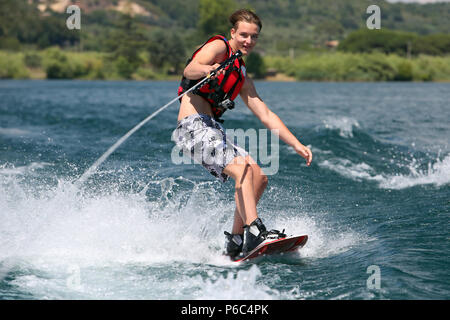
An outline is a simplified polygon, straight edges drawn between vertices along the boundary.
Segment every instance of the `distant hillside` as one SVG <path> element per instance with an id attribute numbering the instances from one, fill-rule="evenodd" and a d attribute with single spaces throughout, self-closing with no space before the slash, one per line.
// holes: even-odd
<path id="1" fill-rule="evenodd" d="M 378 4 L 381 10 L 381 28 L 386 29 L 411 32 L 420 34 L 441 33 L 450 33 L 450 3 L 443 3 L 428 5 L 393 3 L 382 1 L 340 0 L 276 0 L 270 1 L 255 0 L 247 2 L 254 7 L 265 23 L 263 41 L 269 43 L 275 41 L 275 51 L 285 51 L 288 47 L 301 48 L 307 45 L 321 45 L 328 40 L 343 40 L 352 32 L 361 28 L 366 28 L 366 21 L 369 16 L 366 11 L 369 4 Z"/>
<path id="2" fill-rule="evenodd" d="M 253 8 L 263 21 L 263 28 L 255 51 L 246 58 L 247 70 L 256 78 L 280 75 L 303 81 L 450 81 L 450 2 L 426 5 L 391 3 L 385 1 L 345 0 L 219 0 L 29 0 L 0 0 L 0 78 L 103 79 L 170 79 L 179 77 L 191 52 L 212 33 L 228 33 L 227 19 L 230 12 L 241 7 Z M 74 2 L 81 7 L 81 30 L 69 30 L 66 25 L 67 17 L 66 8 Z M 367 5 L 377 3 L 381 9 L 381 30 L 367 30 Z"/>
<path id="3" fill-rule="evenodd" d="M 200 0 L 76 0 L 1 0 L 0 5 L 0 48 L 18 49 L 22 45 L 32 45 L 42 48 L 53 45 L 68 46 L 77 44 L 80 49 L 101 51 L 105 50 L 104 42 L 118 26 L 117 22 L 122 14 L 130 14 L 139 25 L 139 29 L 148 34 L 158 30 L 165 32 L 176 32 L 182 37 L 188 47 L 193 47 L 202 39 L 197 36 L 197 22 L 199 18 L 198 5 Z M 251 7 L 262 18 L 263 26 L 259 49 L 272 54 L 286 53 L 290 49 L 304 49 L 322 46 L 328 40 L 344 40 L 349 33 L 364 27 L 368 16 L 366 9 L 370 2 L 359 0 L 248 0 L 235 2 L 235 7 Z M 416 4 L 392 3 L 374 0 L 369 4 L 378 4 L 381 9 L 381 28 L 418 33 L 422 35 L 436 33 L 450 33 L 450 3 L 440 3 L 424 5 Z M 72 3 L 79 5 L 82 11 L 82 32 L 69 31 L 64 27 L 67 16 L 65 9 Z"/>

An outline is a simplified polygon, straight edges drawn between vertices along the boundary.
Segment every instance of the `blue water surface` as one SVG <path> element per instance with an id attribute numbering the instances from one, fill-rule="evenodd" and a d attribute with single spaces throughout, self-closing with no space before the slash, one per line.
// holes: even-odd
<path id="1" fill-rule="evenodd" d="M 74 183 L 106 150 L 136 124 L 176 96 L 178 82 L 40 81 L 8 81 L 0 81 L 0 299 L 448 299 L 450 295 L 450 231 L 450 83 L 297 83 L 255 82 L 260 96 L 300 140 L 312 149 L 314 157 L 311 167 L 285 143 L 274 140 L 267 142 L 273 156 L 271 164 L 259 162 L 266 171 L 276 168 L 269 176 L 269 185 L 258 206 L 259 214 L 268 228 L 285 229 L 288 234 L 309 234 L 309 240 L 305 247 L 295 254 L 264 258 L 251 263 L 236 265 L 221 255 L 225 230 L 230 230 L 235 207 L 233 182 L 222 184 L 199 165 L 174 163 L 174 145 L 170 138 L 177 121 L 178 103 L 174 104 L 144 126 L 119 147 L 83 185 Z M 226 129 L 258 130 L 265 128 L 239 98 L 236 108 L 224 115 Z"/>

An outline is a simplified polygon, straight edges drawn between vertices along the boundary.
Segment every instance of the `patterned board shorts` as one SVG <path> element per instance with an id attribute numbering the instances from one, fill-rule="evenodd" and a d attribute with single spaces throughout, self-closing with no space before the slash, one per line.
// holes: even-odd
<path id="1" fill-rule="evenodd" d="M 200 164 L 204 167 L 214 176 L 218 178 L 223 182 L 227 181 L 228 177 L 223 171 L 226 166 L 237 156 L 247 157 L 248 153 L 245 150 L 229 141 L 226 136 L 224 129 L 218 122 L 208 115 L 202 114 L 193 114 L 177 122 L 177 127 L 172 134 L 172 139 L 181 150 L 192 158 L 196 162 Z"/>

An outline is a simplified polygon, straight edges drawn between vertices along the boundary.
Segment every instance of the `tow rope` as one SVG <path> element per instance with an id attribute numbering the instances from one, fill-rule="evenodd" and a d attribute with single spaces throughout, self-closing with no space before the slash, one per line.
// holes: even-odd
<path id="1" fill-rule="evenodd" d="M 151 114 L 139 123 L 133 128 L 129 131 L 123 136 L 114 144 L 99 158 L 91 165 L 76 182 L 76 184 L 81 184 L 85 182 L 109 156 L 124 142 L 134 133 L 150 120 L 169 106 L 173 103 L 182 98 L 186 94 L 192 91 L 205 85 L 212 80 L 211 78 L 215 76 L 217 72 L 225 68 L 233 63 L 235 59 L 236 59 L 243 55 L 239 49 L 238 51 L 226 60 L 217 68 L 210 73 L 202 80 L 194 86 L 182 94 L 176 97 L 160 108 Z"/>

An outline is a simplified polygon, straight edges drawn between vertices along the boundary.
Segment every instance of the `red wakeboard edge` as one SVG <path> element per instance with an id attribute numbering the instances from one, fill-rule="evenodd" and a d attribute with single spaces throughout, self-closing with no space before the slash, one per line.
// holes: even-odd
<path id="1" fill-rule="evenodd" d="M 263 242 L 259 245 L 247 255 L 234 261 L 235 262 L 242 262 L 248 260 L 265 255 L 269 255 L 282 253 L 287 252 L 291 252 L 300 248 L 304 246 L 308 239 L 308 235 L 303 235 L 299 236 L 291 236 L 280 239 L 270 239 Z"/>

